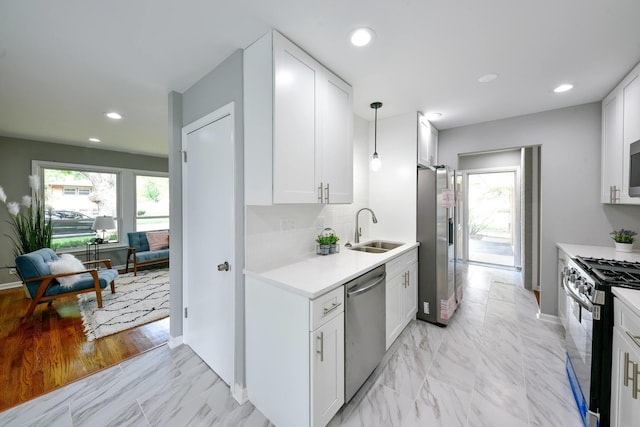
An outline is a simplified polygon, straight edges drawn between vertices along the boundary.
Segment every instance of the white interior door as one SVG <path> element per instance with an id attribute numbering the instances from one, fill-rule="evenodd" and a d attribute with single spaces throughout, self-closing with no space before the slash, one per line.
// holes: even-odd
<path id="1" fill-rule="evenodd" d="M 234 299 L 233 260 L 234 200 L 234 123 L 231 104 L 188 126 L 183 129 L 183 150 L 187 153 L 183 163 L 184 279 L 184 304 L 188 311 L 184 326 L 184 341 L 228 384 L 232 384 L 234 367 L 234 330 L 233 315 Z M 229 265 L 225 271 L 225 261 Z"/>

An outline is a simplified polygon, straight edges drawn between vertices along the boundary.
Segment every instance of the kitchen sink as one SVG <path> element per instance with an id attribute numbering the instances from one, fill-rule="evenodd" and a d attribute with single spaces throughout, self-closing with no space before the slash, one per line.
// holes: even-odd
<path id="1" fill-rule="evenodd" d="M 349 249 L 351 250 L 363 252 L 376 253 L 383 253 L 388 251 L 388 249 L 379 248 L 373 247 L 359 246 L 357 247 L 350 247 Z"/>
<path id="2" fill-rule="evenodd" d="M 389 250 L 394 249 L 398 247 L 403 245 L 403 243 L 392 242 L 379 240 L 375 240 L 375 241 L 366 242 L 361 245 L 362 247 L 366 247 L 382 249 Z"/>
<path id="3" fill-rule="evenodd" d="M 403 245 L 403 243 L 392 242 L 379 240 L 375 240 L 364 243 L 354 247 L 351 247 L 348 249 L 362 252 L 377 253 L 384 253 L 390 250 L 398 247 Z"/>

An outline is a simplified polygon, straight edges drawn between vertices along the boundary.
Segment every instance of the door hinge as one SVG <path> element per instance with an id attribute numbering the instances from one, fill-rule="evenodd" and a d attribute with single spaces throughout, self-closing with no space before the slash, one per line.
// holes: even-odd
<path id="1" fill-rule="evenodd" d="M 183 160 L 186 164 L 187 160 L 187 151 L 185 150 L 186 151 L 182 151 L 183 155 Z"/>
<path id="2" fill-rule="evenodd" d="M 188 309 L 186 306 L 184 309 L 184 318 L 188 318 Z"/>

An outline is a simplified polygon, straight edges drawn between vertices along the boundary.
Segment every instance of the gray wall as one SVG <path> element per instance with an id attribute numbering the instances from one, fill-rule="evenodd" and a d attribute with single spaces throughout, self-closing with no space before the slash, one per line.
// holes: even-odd
<path id="1" fill-rule="evenodd" d="M 519 167 L 521 164 L 521 151 L 518 147 L 518 149 L 485 153 L 476 153 L 468 155 L 466 154 L 458 157 L 458 165 L 456 170 L 470 170 L 507 167 Z"/>
<path id="2" fill-rule="evenodd" d="M 244 281 L 243 277 L 244 257 L 244 172 L 243 76 L 243 52 L 239 49 L 214 69 L 191 87 L 182 95 L 175 93 L 169 94 L 170 110 L 170 134 L 171 194 L 172 205 L 171 218 L 171 239 L 172 243 L 171 264 L 171 336 L 175 337 L 183 335 L 182 308 L 182 256 L 173 257 L 177 250 L 182 248 L 182 219 L 181 210 L 182 190 L 181 129 L 177 129 L 179 122 L 183 127 L 229 103 L 234 102 L 235 121 L 236 161 L 235 193 L 237 198 L 235 209 L 236 214 L 235 245 L 236 264 L 232 270 L 235 274 L 236 288 L 235 292 L 236 306 L 235 310 L 236 336 L 236 382 L 244 385 Z M 173 242 L 180 242 L 176 247 Z"/>
<path id="3" fill-rule="evenodd" d="M 440 131 L 439 137 L 439 158 L 442 163 L 456 165 L 458 154 L 537 145 L 541 146 L 540 208 L 541 258 L 541 310 L 544 314 L 557 315 L 556 269 L 557 261 L 556 242 L 612 246 L 609 232 L 614 228 L 622 227 L 640 230 L 640 206 L 607 206 L 600 203 L 600 178 L 601 104 L 597 102 L 583 105 Z"/>
<path id="4" fill-rule="evenodd" d="M 132 169 L 139 169 L 162 172 L 168 172 L 168 165 L 167 158 L 134 154 L 68 145 L 4 137 L 0 137 L 0 183 L 11 200 L 15 200 L 26 194 L 31 194 L 27 178 L 32 172 L 31 160 L 39 160 Z M 0 206 L 0 267 L 12 266 L 14 265 L 12 246 L 6 234 L 12 234 L 8 223 L 9 215 L 4 206 Z M 16 282 L 19 278 L 8 274 L 8 269 L 0 268 L 0 279 L 0 283 Z M 124 260 L 125 256 L 118 253 L 113 265 L 117 265 L 119 259 Z"/>

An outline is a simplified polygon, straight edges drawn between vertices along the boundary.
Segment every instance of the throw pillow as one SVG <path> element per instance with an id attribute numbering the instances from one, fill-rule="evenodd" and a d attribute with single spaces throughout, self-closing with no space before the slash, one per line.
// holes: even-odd
<path id="1" fill-rule="evenodd" d="M 61 254 L 58 260 L 54 261 L 48 262 L 52 274 L 59 274 L 75 272 L 86 270 L 86 268 L 81 261 L 71 254 Z M 82 275 L 72 275 L 70 276 L 61 277 L 56 279 L 62 287 L 71 287 L 79 280 L 83 278 Z"/>
<path id="2" fill-rule="evenodd" d="M 156 231 L 154 232 L 148 232 L 146 233 L 149 246 L 150 250 L 156 250 L 165 249 L 169 248 L 169 231 Z"/>

